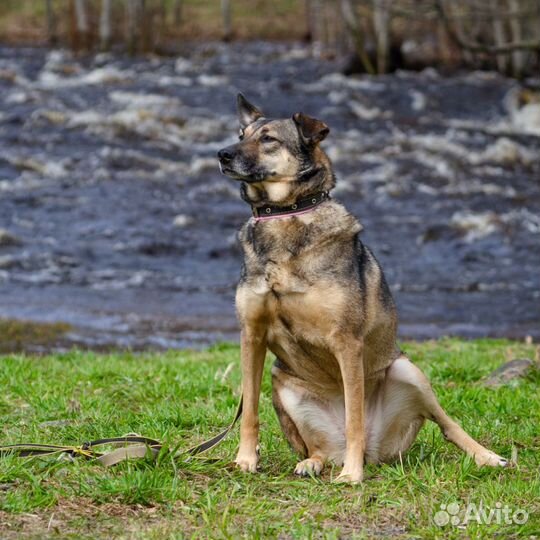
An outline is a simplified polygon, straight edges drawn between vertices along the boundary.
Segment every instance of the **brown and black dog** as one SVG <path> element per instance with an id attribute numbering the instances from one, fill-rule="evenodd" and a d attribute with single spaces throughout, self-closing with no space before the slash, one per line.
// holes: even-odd
<path id="1" fill-rule="evenodd" d="M 329 193 L 336 183 L 329 159 L 319 145 L 330 131 L 324 123 L 300 113 L 289 119 L 270 119 L 239 94 L 238 111 L 241 128 L 239 142 L 221 150 L 218 155 L 222 172 L 241 182 L 241 196 L 251 205 L 254 215 L 241 229 L 240 238 L 244 253 L 244 264 L 236 296 L 236 306 L 241 328 L 241 354 L 244 405 L 237 463 L 242 470 L 255 472 L 258 465 L 258 405 L 265 355 L 268 348 L 278 357 L 273 368 L 273 402 L 285 435 L 292 446 L 304 459 L 297 464 L 295 472 L 300 475 L 319 474 L 328 459 L 344 465 L 338 481 L 358 482 L 362 480 L 364 462 L 384 462 L 394 459 L 409 448 L 426 419 L 436 422 L 449 440 L 475 459 L 478 465 L 505 466 L 507 462 L 472 439 L 440 406 L 425 375 L 400 351 L 396 343 L 397 319 L 395 305 L 381 269 L 373 254 L 360 240 L 361 224 L 341 204 L 330 198 Z"/>

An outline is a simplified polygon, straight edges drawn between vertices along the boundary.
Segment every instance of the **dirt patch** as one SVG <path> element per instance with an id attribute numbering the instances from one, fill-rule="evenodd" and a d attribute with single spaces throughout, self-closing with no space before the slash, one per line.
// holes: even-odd
<path id="1" fill-rule="evenodd" d="M 332 519 L 324 523 L 326 528 L 338 528 L 340 531 L 340 538 L 348 538 L 360 532 L 372 538 L 378 538 L 399 537 L 407 534 L 407 528 L 404 524 L 408 520 L 398 512 L 387 509 L 380 509 L 376 515 L 376 522 L 369 518 L 359 512 L 341 512 Z"/>
<path id="2" fill-rule="evenodd" d="M 0 511 L 0 528 L 3 540 L 11 540 L 23 538 L 66 537 L 72 535 L 78 538 L 137 538 L 151 531 L 161 537 L 168 531 L 181 529 L 186 532 L 191 526 L 181 521 L 181 502 L 174 508 L 159 506 L 125 505 L 113 502 L 99 505 L 87 498 L 80 498 L 76 500 L 60 499 L 55 507 L 30 513 L 17 514 Z"/>

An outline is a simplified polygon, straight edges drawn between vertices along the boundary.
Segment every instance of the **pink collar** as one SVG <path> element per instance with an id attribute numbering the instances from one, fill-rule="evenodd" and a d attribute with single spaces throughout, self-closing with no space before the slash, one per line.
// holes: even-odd
<path id="1" fill-rule="evenodd" d="M 304 210 L 278 215 L 273 215 L 257 217 L 253 216 L 254 220 L 257 222 L 262 221 L 266 221 L 274 219 L 278 219 L 301 215 L 304 214 L 311 212 L 316 207 L 312 207 L 312 208 Z"/>

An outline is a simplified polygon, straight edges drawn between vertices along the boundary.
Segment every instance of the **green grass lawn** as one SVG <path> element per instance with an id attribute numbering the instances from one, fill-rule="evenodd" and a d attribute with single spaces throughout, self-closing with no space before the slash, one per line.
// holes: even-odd
<path id="1" fill-rule="evenodd" d="M 427 424 L 404 461 L 382 466 L 367 465 L 363 486 L 351 486 L 329 483 L 339 470 L 328 466 L 321 479 L 299 479 L 292 474 L 296 460 L 282 436 L 271 403 L 268 370 L 265 377 L 261 408 L 261 473 L 246 476 L 231 466 L 238 439 L 237 431 L 208 456 L 220 460 L 183 462 L 162 451 L 156 462 L 137 460 L 106 469 L 89 461 L 6 457 L 0 460 L 0 538 L 56 537 L 69 538 L 336 538 L 348 537 L 495 538 L 531 537 L 539 533 L 539 483 L 540 411 L 537 373 L 498 389 L 484 388 L 481 380 L 502 362 L 521 357 L 534 357 L 534 347 L 507 341 L 445 341 L 404 344 L 403 349 L 427 372 L 444 407 L 475 438 L 506 458 L 517 450 L 517 465 L 509 469 L 478 469 L 474 462 L 444 440 L 435 424 Z M 163 354 L 100 354 L 77 352 L 40 357 L 0 356 L 0 413 L 3 419 L 0 444 L 34 441 L 74 444 L 90 439 L 136 432 L 165 441 L 170 447 L 188 447 L 219 431 L 233 417 L 240 390 L 239 349 L 232 345 L 220 345 L 203 352 L 180 351 Z M 495 511 L 498 504 L 530 514 L 527 523 L 498 523 L 494 513 L 491 523 L 438 527 L 433 520 L 435 513 L 453 502 L 461 506 L 460 520 L 467 503 Z"/>

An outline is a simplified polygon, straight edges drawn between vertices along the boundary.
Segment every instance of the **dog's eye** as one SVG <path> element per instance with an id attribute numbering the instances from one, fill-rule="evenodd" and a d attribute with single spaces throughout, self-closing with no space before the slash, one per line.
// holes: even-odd
<path id="1" fill-rule="evenodd" d="M 278 140 L 268 135 L 263 135 L 260 140 L 261 143 L 268 143 L 275 142 Z"/>

